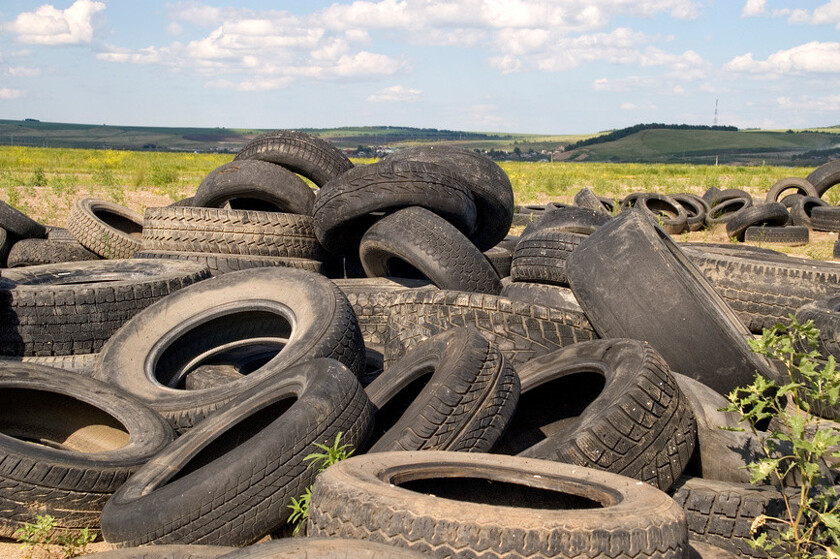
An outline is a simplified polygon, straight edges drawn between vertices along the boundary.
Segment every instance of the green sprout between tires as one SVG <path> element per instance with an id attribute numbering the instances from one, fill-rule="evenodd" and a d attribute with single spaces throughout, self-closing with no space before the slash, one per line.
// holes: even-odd
<path id="1" fill-rule="evenodd" d="M 764 331 L 760 338 L 749 340 L 751 351 L 782 363 L 789 376 L 786 383 L 780 385 L 757 374 L 752 384 L 735 390 L 727 396 L 730 403 L 723 411 L 736 412 L 761 443 L 765 456 L 748 465 L 752 484 L 771 483 L 777 487 L 785 506 L 781 517 L 759 515 L 752 523 L 750 545 L 775 557 L 798 559 L 821 557 L 832 559 L 840 558 L 840 504 L 832 480 L 827 478 L 823 459 L 830 457 L 839 458 L 840 431 L 830 427 L 818 414 L 819 410 L 837 406 L 840 393 L 840 374 L 831 355 L 823 362 L 817 348 L 819 332 L 811 320 L 800 323 L 790 314 L 790 324 L 778 324 Z M 796 488 L 785 491 L 786 481 L 796 480 Z M 758 428 L 772 419 L 766 432 Z"/>
<path id="2" fill-rule="evenodd" d="M 304 459 L 310 468 L 317 465 L 317 474 L 336 463 L 346 459 L 353 455 L 354 450 L 350 444 L 341 444 L 342 432 L 338 432 L 332 446 L 320 443 L 313 443 L 324 452 L 308 454 Z M 286 522 L 295 525 L 293 534 L 297 535 L 302 527 L 306 525 L 309 515 L 309 508 L 312 490 L 311 484 L 299 498 L 292 498 L 292 504 L 287 506 L 293 511 Z"/>
<path id="3" fill-rule="evenodd" d="M 56 533 L 55 530 L 57 522 L 55 518 L 50 515 L 36 515 L 34 523 L 25 523 L 23 527 L 15 531 L 14 535 L 17 541 L 21 543 L 26 559 L 30 559 L 37 548 L 43 550 L 49 555 L 53 554 L 50 546 L 60 546 L 63 553 L 64 558 L 69 559 L 86 553 L 87 545 L 94 542 L 97 536 L 87 528 L 83 528 L 76 533 L 67 532 L 63 533 Z"/>

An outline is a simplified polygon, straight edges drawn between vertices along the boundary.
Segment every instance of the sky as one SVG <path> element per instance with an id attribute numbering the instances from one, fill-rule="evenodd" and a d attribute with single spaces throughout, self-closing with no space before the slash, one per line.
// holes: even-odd
<path id="1" fill-rule="evenodd" d="M 781 129 L 840 125 L 840 0 L 472 0 L 242 1 L 78 0 L 43 2 L 0 0 L 0 119 L 36 118 L 42 121 L 143 126 L 260 128 L 264 129 L 390 125 L 473 131 L 548 134 L 585 134 L 643 123 L 714 124 L 716 103 L 719 124 L 748 128 Z"/>

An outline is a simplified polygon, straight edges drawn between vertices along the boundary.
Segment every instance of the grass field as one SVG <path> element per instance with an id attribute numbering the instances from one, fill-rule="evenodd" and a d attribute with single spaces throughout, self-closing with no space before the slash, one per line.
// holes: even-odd
<path id="1" fill-rule="evenodd" d="M 72 204 L 77 198 L 92 197 L 110 200 L 142 212 L 145 207 L 165 205 L 193 194 L 203 178 L 215 168 L 233 159 L 233 155 L 16 147 L 0 146 L 0 198 L 46 224 L 62 226 Z M 511 179 L 517 204 L 542 204 L 552 201 L 571 204 L 575 193 L 586 186 L 599 195 L 621 198 L 633 191 L 666 193 L 689 192 L 701 194 L 711 187 L 743 189 L 760 200 L 776 181 L 789 176 L 805 177 L 813 168 L 802 167 L 752 166 L 711 166 L 678 164 L 548 163 L 502 162 L 501 166 Z M 814 234 L 815 243 L 792 252 L 819 258 L 829 258 L 836 235 Z M 684 240 L 726 241 L 725 233 L 694 233 Z M 831 189 L 825 197 L 832 204 L 840 204 L 840 189 Z M 367 164 L 375 160 L 354 160 L 355 164 Z"/>

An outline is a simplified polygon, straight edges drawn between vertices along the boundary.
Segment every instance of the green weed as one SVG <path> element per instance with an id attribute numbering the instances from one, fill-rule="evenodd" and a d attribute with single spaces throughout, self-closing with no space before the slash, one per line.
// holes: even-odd
<path id="1" fill-rule="evenodd" d="M 16 540 L 20 543 L 26 558 L 30 559 L 35 551 L 39 549 L 45 551 L 48 555 L 52 555 L 52 546 L 60 546 L 64 558 L 72 558 L 84 554 L 88 545 L 96 540 L 96 534 L 90 532 L 88 528 L 83 528 L 77 533 L 64 532 L 56 534 L 56 527 L 57 521 L 50 515 L 36 515 L 34 523 L 26 523 L 14 533 Z"/>

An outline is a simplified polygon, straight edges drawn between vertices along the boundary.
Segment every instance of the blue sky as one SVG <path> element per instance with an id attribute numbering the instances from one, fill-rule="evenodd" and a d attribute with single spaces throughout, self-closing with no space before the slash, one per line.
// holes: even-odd
<path id="1" fill-rule="evenodd" d="M 586 133 L 647 122 L 713 124 L 715 99 L 719 99 L 719 124 L 761 128 L 794 128 L 840 125 L 840 0 L 564 0 L 560 1 L 482 0 L 235 1 L 79 0 L 40 2 L 4 0 L 0 3 L 0 118 L 118 125 L 280 128 L 392 125 L 465 130 L 543 133 Z"/>

